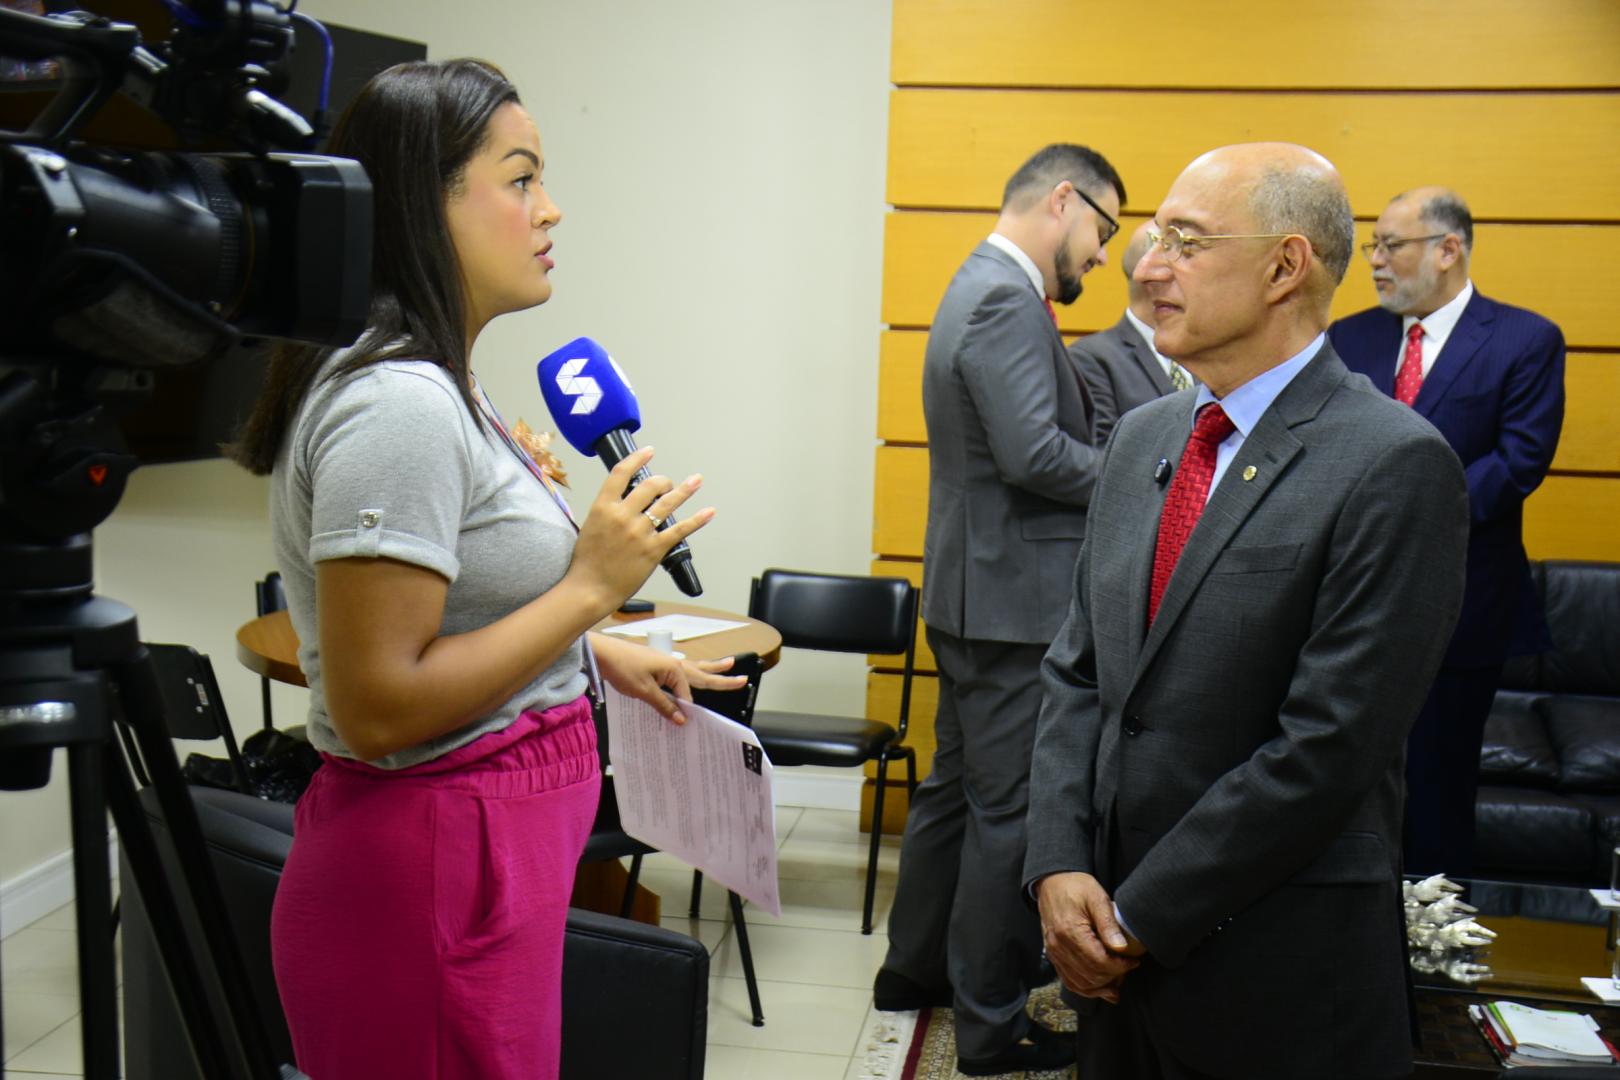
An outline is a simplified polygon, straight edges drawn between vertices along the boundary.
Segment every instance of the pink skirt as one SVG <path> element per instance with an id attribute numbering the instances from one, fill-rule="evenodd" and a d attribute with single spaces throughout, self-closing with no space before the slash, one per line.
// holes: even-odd
<path id="1" fill-rule="evenodd" d="M 295 838 L 276 896 L 271 928 L 274 969 L 299 1068 L 314 1080 L 548 1080 L 557 1076 L 560 1048 L 562 950 L 567 907 L 577 865 L 595 813 L 601 781 L 589 701 L 584 697 L 541 713 L 525 712 L 509 727 L 423 765 L 391 772 L 329 756 L 296 807 Z"/>

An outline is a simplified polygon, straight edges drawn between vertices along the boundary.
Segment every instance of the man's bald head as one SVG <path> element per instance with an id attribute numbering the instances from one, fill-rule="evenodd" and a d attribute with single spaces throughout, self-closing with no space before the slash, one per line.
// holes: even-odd
<path id="1" fill-rule="evenodd" d="M 1218 148 L 1195 159 L 1177 178 L 1161 204 L 1155 219 L 1165 229 L 1175 228 L 1185 239 L 1179 260 L 1151 248 L 1136 267 L 1135 279 L 1146 288 L 1154 308 L 1160 351 L 1186 365 L 1220 393 L 1292 355 L 1326 326 L 1332 295 L 1347 266 L 1354 238 L 1353 219 L 1342 181 L 1331 163 L 1307 147 L 1283 143 L 1254 143 Z"/>

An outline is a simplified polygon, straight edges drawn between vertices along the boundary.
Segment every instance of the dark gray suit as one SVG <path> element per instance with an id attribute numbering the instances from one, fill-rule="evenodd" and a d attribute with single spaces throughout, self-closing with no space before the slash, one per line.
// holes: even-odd
<path id="1" fill-rule="evenodd" d="M 995 1055 L 1028 1032 L 1024 1001 L 1040 962 L 1039 924 L 1019 896 L 1030 756 L 1040 701 L 1040 660 L 1061 625 L 1100 454 L 1091 443 L 1089 397 L 1033 282 L 1010 256 L 986 241 L 970 255 L 949 286 L 931 327 L 923 372 L 923 399 L 929 439 L 930 481 L 922 612 L 940 673 L 940 701 L 935 724 L 938 746 L 930 775 L 919 788 L 909 811 L 885 967 L 926 986 L 954 986 L 958 1053 L 970 1059 Z"/>
<path id="2" fill-rule="evenodd" d="M 1089 389 L 1094 406 L 1093 435 L 1095 446 L 1105 446 L 1121 415 L 1142 404 L 1173 392 L 1174 388 L 1152 348 L 1126 316 L 1122 316 L 1113 327 L 1076 340 L 1069 348 L 1070 355 Z"/>
<path id="3" fill-rule="evenodd" d="M 1150 958 L 1125 978 L 1119 1007 L 1100 1006 L 1082 1021 L 1081 1053 L 1099 1056 L 1088 1075 L 1124 1075 L 1110 1054 L 1130 1032 L 1201 1073 L 1224 1077 L 1400 1077 L 1411 1069 L 1398 882 L 1404 740 L 1447 644 L 1461 601 L 1469 514 L 1461 464 L 1433 428 L 1380 394 L 1325 345 L 1263 414 L 1212 494 L 1148 627 L 1149 582 L 1165 486 L 1153 479 L 1157 460 L 1178 461 L 1189 436 L 1194 393 L 1182 393 L 1142 406 L 1121 420 L 1103 465 L 1067 622 L 1042 665 L 1045 694 L 1034 760 L 1025 882 L 1065 869 L 1091 872 L 1108 889 Z"/>

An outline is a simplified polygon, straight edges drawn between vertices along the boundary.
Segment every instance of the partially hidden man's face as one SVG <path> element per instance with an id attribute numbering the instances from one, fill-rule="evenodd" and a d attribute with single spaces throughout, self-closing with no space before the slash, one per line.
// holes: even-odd
<path id="1" fill-rule="evenodd" d="M 1111 227 L 1094 209 L 1077 196 L 1071 196 L 1076 209 L 1069 230 L 1054 254 L 1054 272 L 1059 288 L 1058 303 L 1071 304 L 1082 294 L 1082 277 L 1096 267 L 1106 263 L 1106 251 L 1101 239 Z M 1087 193 L 1117 220 L 1119 213 L 1118 193 L 1110 186 L 1100 194 Z"/>
<path id="2" fill-rule="evenodd" d="M 1133 276 L 1152 302 L 1156 350 L 1180 362 L 1193 361 L 1253 334 L 1266 309 L 1262 292 L 1271 255 L 1278 240 L 1227 240 L 1204 248 L 1188 243 L 1179 258 L 1172 262 L 1159 245 L 1152 246 L 1137 264 Z M 1187 236 L 1260 233 L 1246 200 L 1250 184 L 1232 168 L 1215 162 L 1201 162 L 1189 167 L 1170 189 L 1154 220 L 1160 232 L 1173 225 Z"/>
<path id="3" fill-rule="evenodd" d="M 1416 314 L 1425 315 L 1434 309 L 1428 306 L 1429 300 L 1439 292 L 1441 271 L 1437 261 L 1439 241 L 1420 241 L 1403 244 L 1391 252 L 1375 251 L 1371 259 L 1373 279 L 1381 307 L 1399 315 Z M 1419 215 L 1419 206 L 1408 200 L 1399 200 L 1387 206 L 1375 225 L 1373 240 L 1388 242 L 1430 235 L 1438 231 L 1424 222 Z"/>

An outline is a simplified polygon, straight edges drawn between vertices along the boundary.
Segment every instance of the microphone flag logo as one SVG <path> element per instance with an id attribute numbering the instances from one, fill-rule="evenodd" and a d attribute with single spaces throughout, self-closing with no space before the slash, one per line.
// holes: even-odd
<path id="1" fill-rule="evenodd" d="M 571 415 L 590 415 L 595 411 L 603 396 L 600 386 L 593 377 L 578 374 L 588 364 L 588 358 L 577 358 L 565 362 L 559 370 L 556 379 L 557 386 L 564 395 L 574 400 L 570 410 Z"/>

